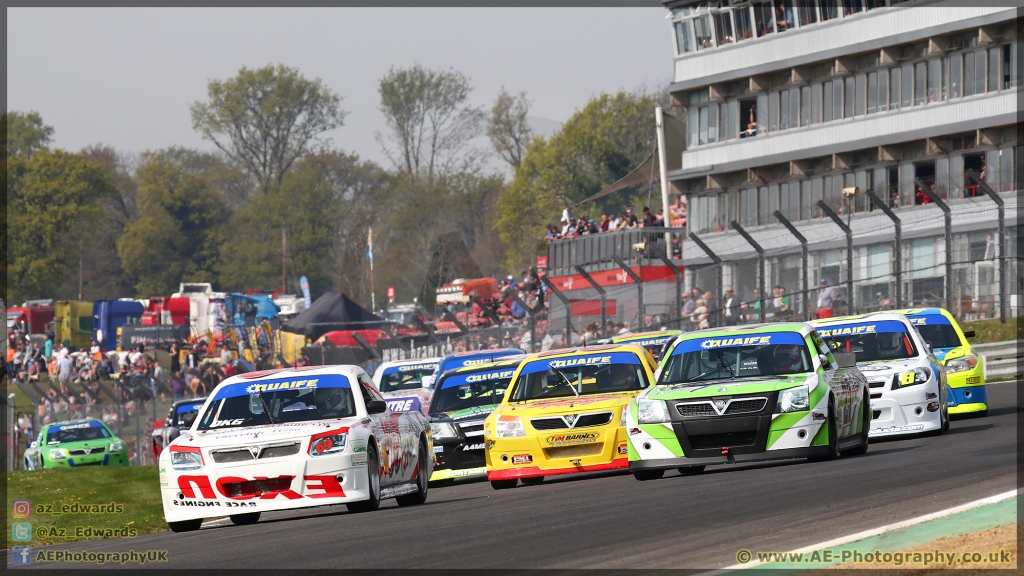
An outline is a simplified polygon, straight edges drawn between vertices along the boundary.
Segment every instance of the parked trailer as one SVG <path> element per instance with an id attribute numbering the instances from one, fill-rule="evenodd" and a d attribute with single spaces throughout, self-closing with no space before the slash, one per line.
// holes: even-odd
<path id="1" fill-rule="evenodd" d="M 93 302 L 62 300 L 56 303 L 55 312 L 55 342 L 60 343 L 67 341 L 70 347 L 77 349 L 86 349 L 90 347 L 93 336 Z"/>
<path id="2" fill-rule="evenodd" d="M 95 339 L 108 348 L 112 349 L 118 341 L 118 328 L 127 324 L 140 324 L 144 308 L 142 304 L 134 300 L 98 300 L 93 303 L 93 327 L 95 334 Z"/>

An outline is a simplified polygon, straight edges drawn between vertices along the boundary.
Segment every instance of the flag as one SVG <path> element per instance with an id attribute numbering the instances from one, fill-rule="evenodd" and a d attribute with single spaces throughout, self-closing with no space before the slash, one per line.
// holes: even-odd
<path id="1" fill-rule="evenodd" d="M 372 261 L 373 235 L 372 228 L 369 228 L 368 235 L 368 245 L 366 250 L 366 254 L 367 260 Z"/>

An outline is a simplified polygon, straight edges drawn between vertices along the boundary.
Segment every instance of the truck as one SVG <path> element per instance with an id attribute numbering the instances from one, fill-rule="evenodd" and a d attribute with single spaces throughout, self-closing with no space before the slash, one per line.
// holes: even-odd
<path id="1" fill-rule="evenodd" d="M 16 333 L 20 333 L 24 335 L 43 335 L 47 333 L 54 321 L 55 311 L 52 301 L 29 301 L 18 307 L 13 307 L 6 310 L 7 331 L 9 335 Z"/>
<path id="2" fill-rule="evenodd" d="M 143 303 L 146 309 L 141 316 L 141 325 L 164 325 L 189 324 L 191 302 L 189 298 L 153 296 Z"/>
<path id="3" fill-rule="evenodd" d="M 145 309 L 140 302 L 130 299 L 121 299 L 117 300 L 98 300 L 93 303 L 93 328 L 96 340 L 107 349 L 112 349 L 118 344 L 118 328 L 127 324 L 141 324 L 141 319 Z"/>
<path id="4" fill-rule="evenodd" d="M 210 283 L 191 283 L 185 282 L 180 284 L 178 292 L 171 295 L 172 298 L 186 298 L 190 301 L 189 316 L 189 324 L 193 334 L 200 334 L 211 332 L 216 335 L 223 331 L 226 314 L 225 293 L 221 292 L 214 292 Z"/>
<path id="5" fill-rule="evenodd" d="M 55 343 L 67 342 L 72 349 L 86 349 L 90 347 L 93 336 L 93 302 L 83 301 L 61 300 L 56 303 L 55 310 L 55 325 L 54 329 Z"/>

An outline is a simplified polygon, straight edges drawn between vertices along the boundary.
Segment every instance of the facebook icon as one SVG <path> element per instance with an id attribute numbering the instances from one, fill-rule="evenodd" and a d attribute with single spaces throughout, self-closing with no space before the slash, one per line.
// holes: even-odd
<path id="1" fill-rule="evenodd" d="M 15 565 L 26 565 L 32 563 L 32 547 L 23 546 L 21 547 L 12 547 L 11 551 L 12 563 Z"/>

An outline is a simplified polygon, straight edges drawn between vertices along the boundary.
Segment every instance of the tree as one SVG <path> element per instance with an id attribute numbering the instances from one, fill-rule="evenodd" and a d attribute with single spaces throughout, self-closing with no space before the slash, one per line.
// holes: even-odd
<path id="1" fill-rule="evenodd" d="M 26 160 L 30 160 L 34 153 L 46 148 L 50 141 L 54 130 L 51 126 L 45 125 L 39 113 L 34 111 L 24 113 L 16 111 L 12 111 L 3 113 L 3 121 L 7 131 L 7 135 L 5 144 L 7 157 L 14 155 L 20 156 Z"/>
<path id="2" fill-rule="evenodd" d="M 467 104 L 469 94 L 472 90 L 468 78 L 455 70 L 432 71 L 417 64 L 408 69 L 391 69 L 380 81 L 378 89 L 381 98 L 380 109 L 391 132 L 388 143 L 379 131 L 376 136 L 386 155 L 400 171 L 418 176 L 423 170 L 427 178 L 446 175 L 473 166 L 480 155 L 468 147 L 468 140 L 480 134 L 484 115 L 481 110 Z"/>
<path id="3" fill-rule="evenodd" d="M 212 281 L 219 254 L 227 212 L 223 196 L 211 186 L 203 174 L 190 171 L 180 160 L 181 156 L 189 156 L 188 151 L 173 149 L 144 153 L 135 177 L 139 187 L 138 197 L 140 217 L 129 222 L 117 243 L 117 247 L 124 269 L 133 280 L 136 291 L 142 295 L 168 294 L 174 291 L 182 281 Z"/>
<path id="4" fill-rule="evenodd" d="M 527 152 L 512 182 L 502 193 L 498 200 L 498 218 L 495 224 L 503 240 L 509 247 L 507 264 L 511 267 L 519 267 L 532 261 L 534 255 L 543 250 L 545 225 L 558 221 L 560 210 L 570 207 L 626 175 L 652 152 L 657 144 L 653 112 L 656 105 L 663 100 L 663 95 L 644 91 L 629 93 L 623 91 L 614 95 L 604 94 L 594 98 L 581 110 L 577 111 L 549 141 L 537 137 L 527 148 Z M 638 186 L 644 190 L 643 198 L 635 188 L 612 195 L 586 206 L 583 210 L 590 213 L 623 213 L 626 207 L 638 207 L 645 197 L 648 186 Z"/>
<path id="5" fill-rule="evenodd" d="M 503 160 L 510 164 L 513 169 L 519 169 L 528 144 L 532 139 L 532 130 L 527 120 L 530 104 L 524 91 L 516 96 L 511 96 L 503 86 L 491 110 L 491 115 L 487 128 L 487 134 L 495 150 Z"/>
<path id="6" fill-rule="evenodd" d="M 295 68 L 269 65 L 258 69 L 241 68 L 237 76 L 223 81 L 213 80 L 208 83 L 208 102 L 194 102 L 191 107 L 193 127 L 251 173 L 264 193 L 272 187 L 280 185 L 285 175 L 295 162 L 303 157 L 320 152 L 329 143 L 321 137 L 323 133 L 342 126 L 346 113 L 339 108 L 341 98 L 328 88 L 320 79 L 308 80 Z"/>
<path id="7" fill-rule="evenodd" d="M 101 214 L 98 200 L 117 193 L 103 166 L 80 155 L 58 150 L 37 149 L 28 161 L 19 155 L 7 157 L 7 292 L 4 299 L 8 302 L 55 296 L 54 291 L 77 267 L 77 258 L 82 240 L 92 233 L 92 227 Z"/>

